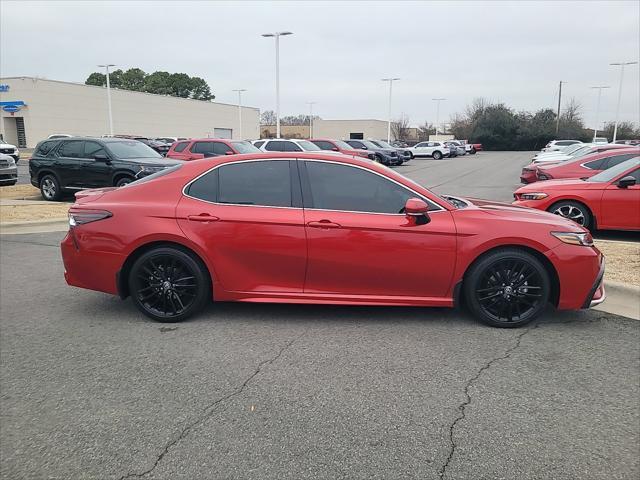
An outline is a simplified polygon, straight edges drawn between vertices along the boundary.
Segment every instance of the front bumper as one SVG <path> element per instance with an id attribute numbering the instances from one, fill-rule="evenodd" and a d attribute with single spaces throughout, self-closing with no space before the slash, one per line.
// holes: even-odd
<path id="1" fill-rule="evenodd" d="M 14 167 L 4 168 L 0 169 L 0 185 L 5 184 L 13 184 L 17 182 L 18 173 L 17 166 L 12 166 Z"/>
<path id="2" fill-rule="evenodd" d="M 591 308 L 601 304 L 606 300 L 606 293 L 604 285 L 605 261 L 605 257 L 601 255 L 601 265 L 600 270 L 592 288 L 583 305 L 583 309 Z"/>

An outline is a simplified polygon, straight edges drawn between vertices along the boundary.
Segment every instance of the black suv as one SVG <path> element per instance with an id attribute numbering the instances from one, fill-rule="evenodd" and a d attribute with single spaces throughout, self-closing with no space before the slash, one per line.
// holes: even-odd
<path id="1" fill-rule="evenodd" d="M 91 138 L 84 137 L 44 140 L 37 145 L 29 162 L 31 184 L 39 188 L 44 199 L 53 201 L 60 200 L 64 193 L 90 188 L 113 186 L 119 187 L 151 174 L 180 163 L 180 161 L 166 159 L 146 145 L 136 140 L 113 138 Z"/>
<path id="2" fill-rule="evenodd" d="M 344 141 L 351 146 L 357 149 L 368 150 L 374 153 L 377 161 L 387 166 L 400 165 L 403 163 L 403 157 L 398 156 L 398 151 L 394 148 L 390 149 L 382 148 L 367 140 L 351 139 L 345 139 Z"/>

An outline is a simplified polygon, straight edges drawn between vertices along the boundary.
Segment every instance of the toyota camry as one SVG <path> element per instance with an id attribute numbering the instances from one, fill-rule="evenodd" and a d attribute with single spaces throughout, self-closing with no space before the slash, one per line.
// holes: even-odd
<path id="1" fill-rule="evenodd" d="M 389 305 L 451 307 L 462 304 L 484 323 L 500 327 L 519 327 L 538 317 L 549 304 L 561 309 L 583 309 L 604 301 L 604 260 L 586 229 L 569 220 L 547 212 L 498 203 L 438 195 L 394 171 L 370 160 L 319 152 L 269 153 L 210 158 L 176 165 L 125 186 L 80 191 L 69 213 L 70 228 L 61 245 L 66 281 L 71 285 L 130 298 L 145 315 L 162 322 L 178 322 L 198 312 L 210 301 L 278 302 L 314 304 Z"/>

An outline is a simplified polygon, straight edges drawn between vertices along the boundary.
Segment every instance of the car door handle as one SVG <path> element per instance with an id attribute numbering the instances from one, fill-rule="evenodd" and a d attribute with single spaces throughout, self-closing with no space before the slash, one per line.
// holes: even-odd
<path id="1" fill-rule="evenodd" d="M 207 214 L 202 214 L 198 215 L 188 215 L 187 218 L 189 221 L 202 222 L 209 223 L 207 222 L 212 222 L 220 220 L 219 217 L 214 216 Z"/>
<path id="2" fill-rule="evenodd" d="M 307 226 L 314 228 L 332 229 L 341 228 L 341 225 L 330 221 L 328 220 L 322 220 L 318 221 L 312 221 L 307 223 Z"/>

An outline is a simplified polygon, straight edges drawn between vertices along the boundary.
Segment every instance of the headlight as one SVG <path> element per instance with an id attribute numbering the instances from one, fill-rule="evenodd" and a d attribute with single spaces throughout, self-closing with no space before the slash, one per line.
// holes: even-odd
<path id="1" fill-rule="evenodd" d="M 7 159 L 8 164 L 8 168 L 9 167 L 15 166 L 15 161 L 13 157 L 9 157 L 8 161 Z"/>
<path id="2" fill-rule="evenodd" d="M 587 232 L 585 233 L 563 232 L 551 232 L 552 235 L 560 240 L 564 243 L 575 245 L 592 247 L 594 244 L 593 239 L 591 234 Z"/>
<path id="3" fill-rule="evenodd" d="M 520 194 L 520 199 L 523 200 L 540 200 L 544 199 L 548 197 L 548 194 L 541 192 L 538 192 L 534 193 L 526 193 Z"/>

